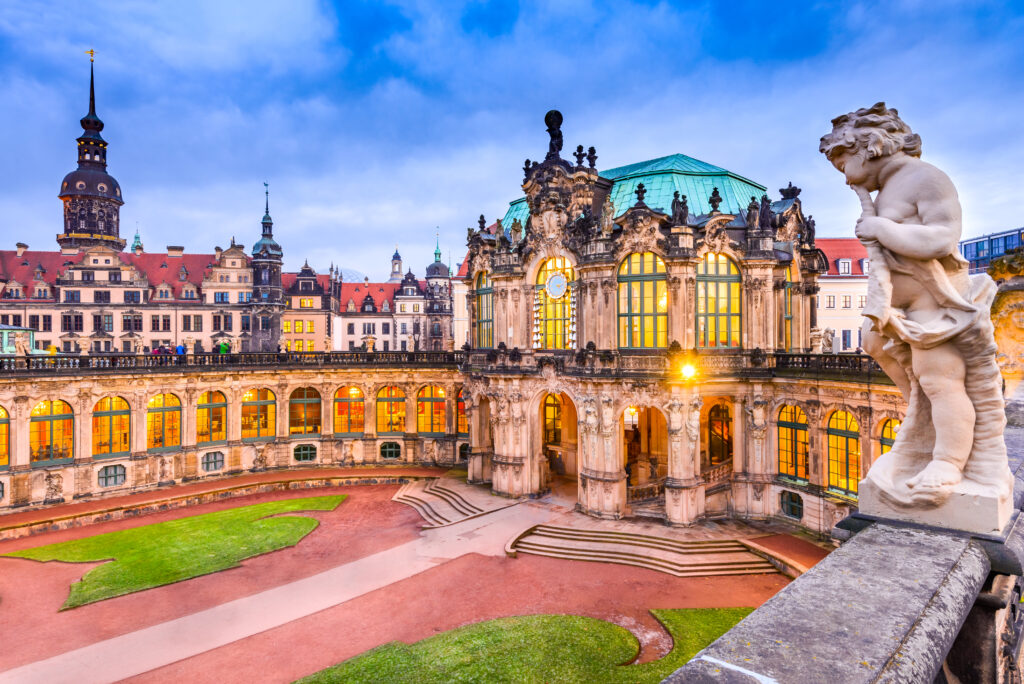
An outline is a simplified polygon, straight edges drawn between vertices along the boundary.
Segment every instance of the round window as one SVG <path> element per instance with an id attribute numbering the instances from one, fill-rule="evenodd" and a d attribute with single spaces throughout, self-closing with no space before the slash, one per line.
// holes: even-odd
<path id="1" fill-rule="evenodd" d="M 101 183 L 99 184 L 98 185 L 98 190 L 101 192 L 105 192 L 107 191 L 107 187 L 105 184 Z"/>
<path id="2" fill-rule="evenodd" d="M 79 180 L 76 184 L 76 188 L 80 190 L 84 190 L 86 186 L 85 182 Z"/>

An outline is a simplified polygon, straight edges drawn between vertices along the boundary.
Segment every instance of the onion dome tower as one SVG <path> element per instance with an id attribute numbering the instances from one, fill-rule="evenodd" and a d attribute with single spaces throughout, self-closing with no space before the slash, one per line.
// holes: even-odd
<path id="1" fill-rule="evenodd" d="M 100 134 L 105 125 L 96 114 L 93 63 L 90 59 L 90 100 L 88 114 L 80 120 L 84 132 L 77 140 L 78 168 L 65 176 L 61 185 L 59 196 L 64 206 L 64 221 L 63 232 L 57 236 L 57 241 L 62 248 L 77 248 L 105 245 L 121 251 L 127 242 L 119 237 L 119 209 L 123 202 L 119 183 L 106 171 L 107 157 L 107 143 Z"/>
<path id="2" fill-rule="evenodd" d="M 248 351 L 276 351 L 279 345 L 281 329 L 281 316 L 285 303 L 282 281 L 283 250 L 273 237 L 273 222 L 269 213 L 269 186 L 264 182 L 266 200 L 264 216 L 262 220 L 262 236 L 254 245 L 252 251 L 253 287 L 251 336 L 248 342 Z"/>

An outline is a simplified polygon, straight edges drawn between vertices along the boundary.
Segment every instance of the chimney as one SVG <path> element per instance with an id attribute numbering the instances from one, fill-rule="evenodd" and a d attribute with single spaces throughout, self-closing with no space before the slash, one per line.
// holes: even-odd
<path id="1" fill-rule="evenodd" d="M 220 260 L 223 251 L 219 246 L 215 246 L 215 259 Z"/>
<path id="2" fill-rule="evenodd" d="M 30 247 L 26 244 L 19 241 L 16 245 L 17 253 L 17 257 L 21 257 L 26 250 Z"/>
<path id="3" fill-rule="evenodd" d="M 184 248 L 183 246 L 167 246 L 167 257 L 183 257 Z"/>

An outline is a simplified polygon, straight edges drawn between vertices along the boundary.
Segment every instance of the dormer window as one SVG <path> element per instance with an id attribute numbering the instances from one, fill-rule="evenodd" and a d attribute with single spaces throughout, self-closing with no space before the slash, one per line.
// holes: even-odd
<path id="1" fill-rule="evenodd" d="M 870 259 L 865 258 L 861 260 L 861 268 L 864 275 L 870 275 Z"/>
<path id="2" fill-rule="evenodd" d="M 186 280 L 188 275 L 188 271 L 184 268 L 186 267 L 181 267 L 179 271 L 179 279 L 180 281 L 184 281 Z"/>
<path id="3" fill-rule="evenodd" d="M 840 275 L 851 275 L 851 265 L 852 263 L 850 259 L 838 259 L 838 271 Z"/>
<path id="4" fill-rule="evenodd" d="M 389 312 L 390 310 L 389 301 L 385 300 L 382 305 L 382 311 Z"/>

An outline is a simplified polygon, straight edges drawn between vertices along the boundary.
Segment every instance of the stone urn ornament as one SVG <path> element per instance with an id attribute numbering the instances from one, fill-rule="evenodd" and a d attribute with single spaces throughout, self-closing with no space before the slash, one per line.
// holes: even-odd
<path id="1" fill-rule="evenodd" d="M 906 417 L 891 450 L 877 459 L 859 485 L 860 513 L 986 534 L 1000 535 L 1011 519 L 1013 482 L 1003 439 L 1005 415 L 990 309 L 997 287 L 987 274 L 969 275 L 967 262 L 960 256 L 961 208 L 955 186 L 944 172 L 921 160 L 921 140 L 899 116 L 897 111 L 879 103 L 832 119 L 833 130 L 821 138 L 819 148 L 857 194 L 863 209 L 854 232 L 867 250 L 871 264 L 862 332 L 862 345 L 900 389 L 908 404 Z"/>

